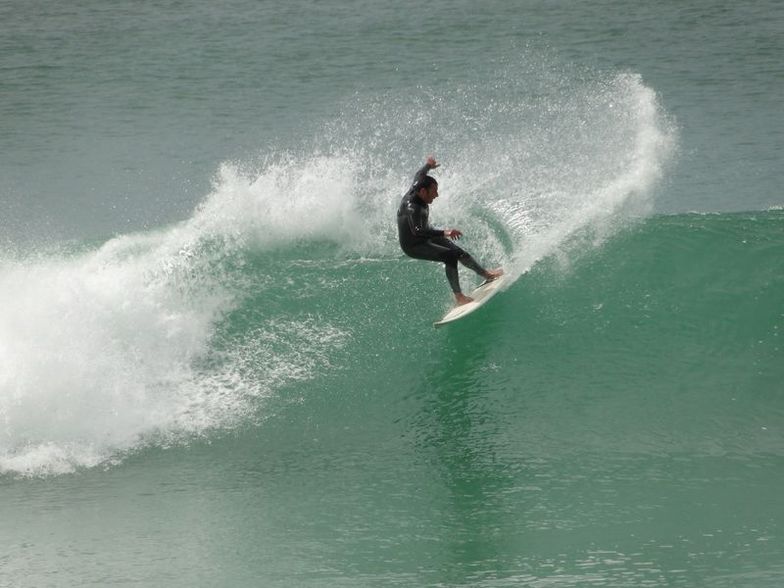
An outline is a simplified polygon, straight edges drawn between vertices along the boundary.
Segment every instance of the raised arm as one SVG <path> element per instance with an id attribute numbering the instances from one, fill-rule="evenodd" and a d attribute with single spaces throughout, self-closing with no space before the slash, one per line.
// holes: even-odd
<path id="1" fill-rule="evenodd" d="M 427 174 L 430 170 L 439 167 L 439 165 L 436 161 L 432 155 L 427 158 L 425 165 L 417 171 L 414 177 L 413 181 L 413 185 L 415 185 L 423 179 Z"/>

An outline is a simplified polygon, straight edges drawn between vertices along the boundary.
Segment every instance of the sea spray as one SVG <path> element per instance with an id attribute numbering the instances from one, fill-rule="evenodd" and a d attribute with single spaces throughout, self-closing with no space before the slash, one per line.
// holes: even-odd
<path id="1" fill-rule="evenodd" d="M 192 357 L 204 351 L 211 315 L 218 308 L 211 303 L 200 309 L 200 301 L 184 306 L 175 289 L 162 287 L 161 282 L 147 278 L 146 273 L 157 260 L 148 254 L 107 263 L 102 251 L 70 259 L 57 259 L 3 267 L 0 279 L 4 298 L 0 318 L 3 346 L 3 373 L 0 412 L 5 422 L 0 467 L 25 472 L 65 471 L 76 465 L 95 465 L 116 450 L 134 446 L 142 434 L 162 428 L 178 401 L 176 392 L 188 381 Z"/>
<path id="2" fill-rule="evenodd" d="M 351 309 L 340 310 L 340 298 L 316 312 L 305 310 L 304 298 L 333 297 L 354 267 L 318 269 L 324 256 L 395 260 L 399 258 L 393 216 L 400 197 L 426 154 L 433 152 L 444 165 L 436 171 L 443 194 L 430 213 L 433 224 L 462 228 L 466 248 L 485 263 L 504 265 L 515 278 L 585 230 L 608 234 L 625 219 L 627 209 L 644 210 L 676 146 L 676 133 L 653 92 L 636 74 L 600 75 L 595 79 L 530 70 L 520 77 L 509 69 L 491 85 L 417 89 L 408 94 L 360 99 L 305 149 L 271 154 L 255 166 L 227 162 L 217 173 L 212 191 L 188 220 L 159 230 L 116 237 L 99 246 L 65 254 L 6 258 L 0 264 L 0 423 L 0 471 L 28 475 L 60 473 L 111 462 L 144 445 L 178 442 L 260 418 L 264 399 L 290 384 L 339 368 L 333 357 L 365 323 L 349 320 Z M 308 281 L 289 276 L 299 256 L 315 260 Z M 374 286 L 387 283 L 381 267 L 366 271 Z"/>
<path id="3" fill-rule="evenodd" d="M 215 339 L 216 326 L 248 293 L 249 283 L 257 293 L 276 276 L 244 276 L 241 270 L 248 247 L 269 247 L 300 238 L 307 225 L 309 238 L 318 238 L 320 216 L 288 222 L 288 215 L 276 209 L 248 212 L 243 208 L 270 196 L 264 179 L 239 190 L 228 171 L 221 182 L 189 221 L 156 231 L 113 238 L 93 251 L 6 260 L 0 266 L 0 419 L 4 425 L 0 441 L 0 470 L 32 475 L 67 472 L 108 462 L 149 442 L 168 443 L 220 427 L 227 427 L 255 415 L 259 400 L 287 382 L 308 378 L 323 361 L 324 350 L 341 344 L 343 334 L 325 321 L 318 323 L 309 318 L 261 317 L 251 334 L 223 349 Z M 262 358 L 265 369 L 248 376 L 247 358 Z M 333 227 L 335 218 L 323 221 Z"/>
<path id="4" fill-rule="evenodd" d="M 465 247 L 486 263 L 504 265 L 515 278 L 543 258 L 563 249 L 575 236 L 587 232 L 599 243 L 630 219 L 649 215 L 657 186 L 677 151 L 677 126 L 653 90 L 635 73 L 603 73 L 583 70 L 544 59 L 507 65 L 490 76 L 492 81 L 482 84 L 457 83 L 437 88 L 424 85 L 406 93 L 356 99 L 316 142 L 317 148 L 355 163 L 358 193 L 350 197 L 365 207 L 366 222 L 386 235 L 386 244 L 376 246 L 391 253 L 395 251 L 394 211 L 413 174 L 430 153 L 443 165 L 431 173 L 439 180 L 441 197 L 431 208 L 432 224 L 462 228 Z"/>
<path id="5" fill-rule="evenodd" d="M 677 147 L 677 134 L 674 125 L 661 108 L 655 92 L 643 84 L 639 75 L 623 74 L 611 81 L 593 101 L 591 108 L 602 122 L 587 133 L 583 133 L 578 142 L 565 152 L 555 154 L 567 168 L 568 183 L 554 175 L 537 178 L 527 186 L 528 196 L 513 204 L 500 200 L 502 218 L 509 218 L 509 224 L 524 231 L 516 235 L 519 248 L 515 252 L 513 272 L 519 275 L 539 260 L 568 246 L 574 249 L 572 240 L 577 237 L 589 237 L 589 241 L 581 240 L 580 245 L 599 245 L 616 230 L 625 226 L 629 220 L 642 218 L 651 212 L 654 191 Z M 580 124 L 584 127 L 588 124 L 581 117 Z"/>

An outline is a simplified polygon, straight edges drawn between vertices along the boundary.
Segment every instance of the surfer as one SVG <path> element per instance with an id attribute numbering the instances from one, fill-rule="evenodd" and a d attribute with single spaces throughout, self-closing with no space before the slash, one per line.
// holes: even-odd
<path id="1" fill-rule="evenodd" d="M 440 166 L 433 157 L 429 156 L 424 166 L 416 172 L 412 186 L 404 196 L 397 213 L 397 220 L 400 246 L 404 253 L 410 257 L 424 260 L 444 262 L 447 278 L 458 306 L 473 301 L 470 297 L 463 294 L 460 287 L 457 265 L 458 261 L 488 281 L 494 280 L 503 274 L 502 269 L 486 270 L 475 261 L 472 256 L 453 242 L 463 236 L 459 229 L 435 229 L 429 225 L 429 206 L 438 196 L 438 182 L 427 173 Z"/>

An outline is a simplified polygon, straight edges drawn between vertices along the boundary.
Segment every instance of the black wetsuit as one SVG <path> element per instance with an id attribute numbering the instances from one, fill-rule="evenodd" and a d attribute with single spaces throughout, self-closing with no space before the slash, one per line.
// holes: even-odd
<path id="1" fill-rule="evenodd" d="M 431 167 L 427 164 L 415 173 L 413 185 L 402 199 L 397 215 L 398 230 L 400 246 L 404 253 L 413 258 L 441 262 L 445 264 L 447 278 L 454 293 L 461 293 L 457 266 L 457 261 L 484 277 L 487 273 L 468 253 L 444 236 L 444 230 L 432 228 L 429 223 L 429 206 L 417 195 L 419 182 L 426 176 Z"/>

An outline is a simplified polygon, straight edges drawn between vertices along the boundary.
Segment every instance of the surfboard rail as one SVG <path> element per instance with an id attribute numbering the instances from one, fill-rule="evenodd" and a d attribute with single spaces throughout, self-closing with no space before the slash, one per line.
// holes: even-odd
<path id="1" fill-rule="evenodd" d="M 485 282 L 472 291 L 469 295 L 473 301 L 463 305 L 457 306 L 451 309 L 439 320 L 433 323 L 434 327 L 438 328 L 449 323 L 456 321 L 469 315 L 477 310 L 491 299 L 499 291 L 506 280 L 506 276 L 503 275 L 491 281 Z"/>

